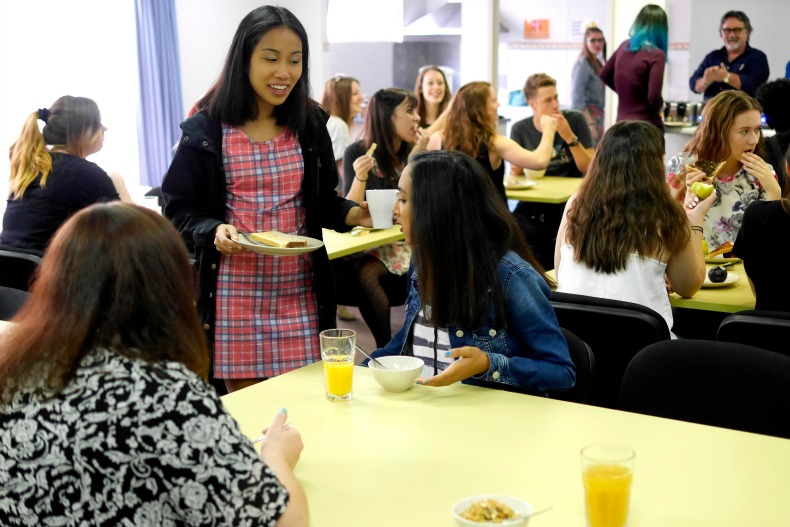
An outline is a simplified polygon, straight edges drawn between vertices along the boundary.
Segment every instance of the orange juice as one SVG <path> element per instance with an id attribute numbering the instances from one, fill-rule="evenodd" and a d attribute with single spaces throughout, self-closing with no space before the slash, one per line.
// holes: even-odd
<path id="1" fill-rule="evenodd" d="M 587 467 L 583 472 L 583 483 L 585 488 L 588 525 L 592 527 L 623 527 L 627 522 L 630 488 L 633 476 L 632 472 L 628 467 L 612 464 L 596 464 Z"/>
<path id="2" fill-rule="evenodd" d="M 342 399 L 347 400 L 351 398 L 353 369 L 354 363 L 351 357 L 347 356 L 335 360 L 329 359 L 324 361 L 324 368 L 327 396 L 331 399 Z"/>

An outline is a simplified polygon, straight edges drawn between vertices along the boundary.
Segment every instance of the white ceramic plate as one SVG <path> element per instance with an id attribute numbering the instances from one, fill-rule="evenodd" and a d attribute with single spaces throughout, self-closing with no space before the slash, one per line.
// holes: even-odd
<path id="1" fill-rule="evenodd" d="M 720 256 L 710 258 L 706 256 L 705 258 L 705 262 L 711 264 L 720 264 L 724 263 L 733 262 L 737 263 L 741 262 L 742 259 L 733 257 L 731 258 L 727 258 Z"/>
<path id="2" fill-rule="evenodd" d="M 289 248 L 275 247 L 254 241 L 244 233 L 239 233 L 239 239 L 238 244 L 254 252 L 261 254 L 282 256 L 287 255 L 297 255 L 312 252 L 324 245 L 322 241 L 317 239 L 301 236 L 296 237 L 304 240 L 308 243 L 303 247 L 295 247 Z"/>
<path id="3" fill-rule="evenodd" d="M 702 288 L 713 288 L 726 287 L 734 284 L 739 281 L 739 277 L 736 273 L 728 272 L 727 276 L 724 282 L 718 283 L 711 282 L 709 278 L 706 273 L 704 284 L 703 282 Z"/>
<path id="4" fill-rule="evenodd" d="M 517 190 L 522 190 L 529 189 L 534 187 L 538 184 L 536 181 L 521 179 L 512 179 L 510 180 L 505 180 L 504 185 L 506 189 Z"/>

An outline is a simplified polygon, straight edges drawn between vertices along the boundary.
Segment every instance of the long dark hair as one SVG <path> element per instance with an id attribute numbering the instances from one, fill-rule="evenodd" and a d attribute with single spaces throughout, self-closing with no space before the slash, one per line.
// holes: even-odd
<path id="1" fill-rule="evenodd" d="M 292 30 L 299 37 L 302 47 L 302 74 L 286 100 L 280 105 L 274 108 L 273 115 L 278 125 L 286 127 L 290 131 L 298 135 L 304 128 L 309 108 L 313 104 L 309 98 L 310 91 L 309 80 L 309 50 L 308 39 L 304 28 L 298 19 L 286 8 L 266 5 L 255 9 L 245 16 L 240 23 L 234 36 L 222 70 L 218 79 L 196 106 L 201 109 L 205 109 L 211 118 L 232 125 L 239 126 L 258 117 L 258 109 L 255 93 L 250 83 L 248 73 L 251 55 L 263 35 L 273 29 L 282 27 Z"/>
<path id="2" fill-rule="evenodd" d="M 529 263 L 546 278 L 543 269 L 533 256 L 517 224 L 489 178 L 479 164 L 468 155 L 455 151 L 424 151 L 413 156 L 409 163 L 412 178 L 411 213 L 412 246 L 423 305 L 431 305 L 430 320 L 437 326 L 445 327 L 450 324 L 458 324 L 468 330 L 475 329 L 488 314 L 492 304 L 496 309 L 497 322 L 504 323 L 505 303 L 497 271 L 498 262 L 507 251 L 513 251 Z"/>
<path id="3" fill-rule="evenodd" d="M 394 145 L 396 136 L 392 122 L 392 117 L 397 107 L 405 101 L 408 101 L 408 111 L 412 111 L 416 106 L 417 100 L 413 92 L 399 88 L 386 88 L 378 91 L 372 96 L 367 107 L 364 137 L 364 143 L 367 149 L 375 142 L 377 147 L 373 154 L 378 166 L 380 176 L 386 178 L 395 188 L 399 177 L 399 170 L 407 158 L 412 147 L 411 143 L 403 141 L 399 150 L 395 152 Z"/>
<path id="4" fill-rule="evenodd" d="M 116 202 L 93 205 L 78 212 L 58 230 L 45 254 L 29 299 L 14 319 L 17 325 L 8 331 L 0 344 L 0 400 L 7 400 L 20 389 L 57 394 L 68 384 L 82 358 L 95 348 L 110 348 L 121 354 L 153 362 L 165 360 L 178 361 L 205 379 L 208 372 L 208 354 L 206 342 L 194 305 L 194 278 L 185 248 L 174 228 L 166 219 L 152 211 L 130 204 Z"/>
<path id="5" fill-rule="evenodd" d="M 574 259 L 599 272 L 610 274 L 625 269 L 630 255 L 635 252 L 644 257 L 654 257 L 666 251 L 670 254 L 680 251 L 688 242 L 690 235 L 687 217 L 680 204 L 673 199 L 666 183 L 663 161 L 664 149 L 664 137 L 660 130 L 650 123 L 639 121 L 621 121 L 612 126 L 606 133 L 600 143 L 580 189 L 568 212 L 567 240 L 574 248 Z"/>
<path id="6" fill-rule="evenodd" d="M 95 139 L 102 126 L 99 108 L 93 100 L 83 97 L 66 96 L 59 97 L 49 108 L 35 111 L 28 115 L 19 138 L 12 146 L 10 152 L 11 166 L 10 189 L 14 198 L 21 197 L 29 185 L 41 175 L 40 185 L 44 187 L 52 167 L 52 159 L 46 145 L 63 149 L 79 157 L 85 157 L 85 149 L 88 143 Z M 42 120 L 45 124 L 43 131 L 39 131 L 38 120 Z"/>

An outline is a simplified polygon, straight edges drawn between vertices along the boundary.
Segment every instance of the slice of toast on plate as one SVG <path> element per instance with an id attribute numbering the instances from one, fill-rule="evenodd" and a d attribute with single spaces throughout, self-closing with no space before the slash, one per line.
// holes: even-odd
<path id="1" fill-rule="evenodd" d="M 280 232 L 281 231 L 267 231 L 265 232 L 251 233 L 250 236 L 254 241 L 274 247 L 286 248 L 303 247 L 307 246 L 307 241 L 301 237 Z"/>

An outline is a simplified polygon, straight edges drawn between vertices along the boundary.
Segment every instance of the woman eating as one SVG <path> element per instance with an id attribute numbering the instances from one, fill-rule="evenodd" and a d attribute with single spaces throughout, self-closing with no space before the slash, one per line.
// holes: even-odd
<path id="1" fill-rule="evenodd" d="M 425 359 L 425 369 L 417 382 L 429 386 L 444 386 L 457 382 L 516 388 L 538 393 L 572 388 L 575 381 L 575 369 L 549 300 L 549 282 L 532 255 L 515 221 L 489 178 L 474 159 L 460 152 L 440 151 L 416 154 L 404 170 L 398 184 L 399 194 L 392 212 L 413 252 L 404 326 L 385 347 L 374 352 L 373 357 L 403 354 Z"/>
<path id="2" fill-rule="evenodd" d="M 691 208 L 696 207 L 700 200 L 695 194 L 690 195 L 692 185 L 696 182 L 712 184 L 716 191 L 717 198 L 705 217 L 702 225 L 708 248 L 712 251 L 726 243 L 734 243 L 742 222 L 744 213 L 751 204 L 759 200 L 775 200 L 780 198 L 781 192 L 774 170 L 762 158 L 765 143 L 762 132 L 761 111 L 757 101 L 742 91 L 730 90 L 721 93 L 708 101 L 703 110 L 703 118 L 694 135 L 685 147 L 684 151 L 672 157 L 667 163 L 666 178 L 674 197 Z M 712 167 L 707 173 L 696 165 Z"/>

